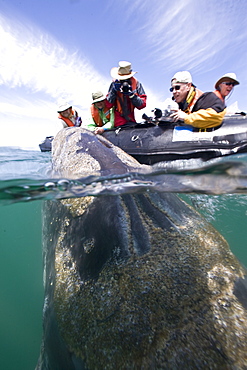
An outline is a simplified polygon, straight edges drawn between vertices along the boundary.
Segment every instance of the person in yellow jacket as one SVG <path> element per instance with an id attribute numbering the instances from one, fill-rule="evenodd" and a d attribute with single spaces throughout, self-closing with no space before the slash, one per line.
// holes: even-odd
<path id="1" fill-rule="evenodd" d="M 178 105 L 180 108 L 170 115 L 174 122 L 180 121 L 184 122 L 184 124 L 192 126 L 197 130 L 205 129 L 207 131 L 211 131 L 220 126 L 226 112 L 226 107 L 224 102 L 213 92 L 206 92 L 204 93 L 196 88 L 192 81 L 191 73 L 187 71 L 179 71 L 171 78 L 171 86 L 170 90 L 173 94 L 173 99 Z"/>
<path id="2" fill-rule="evenodd" d="M 93 99 L 91 107 L 90 106 L 91 111 L 91 115 L 92 119 L 87 124 L 86 128 L 92 131 L 96 134 L 102 134 L 105 130 L 114 128 L 114 108 L 110 107 L 105 95 L 100 91 L 99 91 L 92 93 L 92 99 Z"/>

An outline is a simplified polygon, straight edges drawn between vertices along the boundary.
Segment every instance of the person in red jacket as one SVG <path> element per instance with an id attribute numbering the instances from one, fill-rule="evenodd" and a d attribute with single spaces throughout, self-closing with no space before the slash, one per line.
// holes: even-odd
<path id="1" fill-rule="evenodd" d="M 109 88 L 107 96 L 108 107 L 115 107 L 115 115 L 114 126 L 116 127 L 124 125 L 130 125 L 136 122 L 134 112 L 135 108 L 142 109 L 146 107 L 146 99 L 147 97 L 141 83 L 133 76 L 138 72 L 133 72 L 131 68 L 131 63 L 126 61 L 120 61 L 118 67 L 111 68 L 111 76 L 113 80 Z"/>

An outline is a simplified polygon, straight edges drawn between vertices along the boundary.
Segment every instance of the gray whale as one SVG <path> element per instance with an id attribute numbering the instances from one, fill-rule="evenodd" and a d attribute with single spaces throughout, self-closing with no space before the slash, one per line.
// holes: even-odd
<path id="1" fill-rule="evenodd" d="M 247 294 L 246 271 L 231 252 L 225 239 L 199 214 L 174 194 L 156 193 L 141 193 L 112 196 L 87 197 L 45 202 L 43 221 L 44 272 L 45 294 L 43 325 L 43 341 L 37 369 L 76 369 L 220 369 L 247 369 Z M 133 169 L 143 168 L 134 159 L 103 139 L 82 128 L 68 128 L 59 132 L 53 143 L 53 169 L 62 176 L 72 178 L 107 171 L 126 174 Z"/>

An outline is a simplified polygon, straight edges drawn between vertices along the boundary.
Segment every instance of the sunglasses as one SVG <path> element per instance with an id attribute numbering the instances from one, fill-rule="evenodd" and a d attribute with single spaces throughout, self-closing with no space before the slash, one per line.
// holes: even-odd
<path id="1" fill-rule="evenodd" d="M 224 84 L 228 86 L 235 86 L 235 83 L 233 82 L 221 82 Z"/>
<path id="2" fill-rule="evenodd" d="M 173 92 L 173 90 L 177 90 L 176 91 L 180 90 L 181 86 L 182 85 L 176 85 L 172 87 L 168 90 L 171 92 Z"/>

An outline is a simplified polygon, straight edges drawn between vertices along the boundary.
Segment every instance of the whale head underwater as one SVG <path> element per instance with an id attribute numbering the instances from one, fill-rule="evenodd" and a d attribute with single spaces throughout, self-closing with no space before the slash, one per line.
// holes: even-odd
<path id="1" fill-rule="evenodd" d="M 52 201 L 45 201 L 43 213 L 43 241 L 45 294 L 43 324 L 43 341 L 37 369 L 154 369 L 208 368 L 243 369 L 247 367 L 247 296 L 246 271 L 231 252 L 225 239 L 199 214 L 174 194 L 144 192 L 136 194 L 74 198 Z M 99 137 L 82 128 L 69 128 L 60 131 L 53 142 L 53 169 L 63 177 L 76 178 L 86 175 L 110 172 L 120 174 L 143 168 L 139 163 L 118 148 Z"/>

